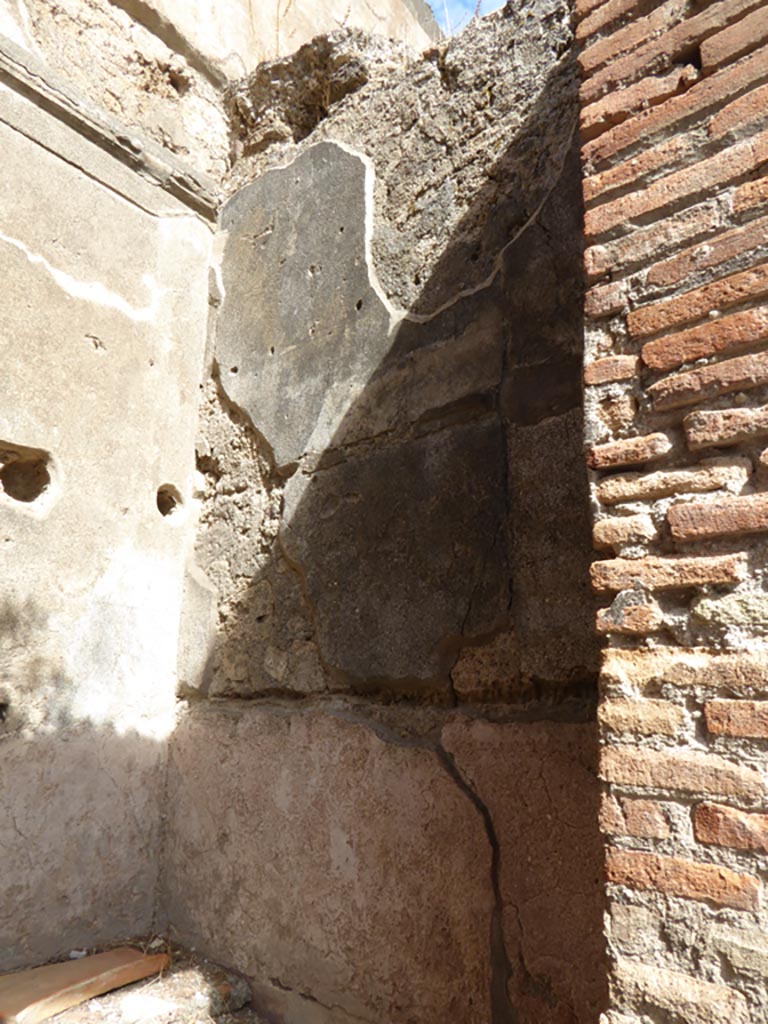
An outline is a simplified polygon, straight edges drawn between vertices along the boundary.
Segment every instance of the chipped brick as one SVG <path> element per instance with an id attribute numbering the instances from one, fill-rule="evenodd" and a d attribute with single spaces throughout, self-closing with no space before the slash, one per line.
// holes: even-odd
<path id="1" fill-rule="evenodd" d="M 736 391 L 748 390 L 768 383 L 768 352 L 743 356 L 716 363 L 665 378 L 647 389 L 656 409 L 665 410 L 682 407 Z"/>
<path id="2" fill-rule="evenodd" d="M 632 379 L 638 371 L 639 361 L 636 356 L 616 355 L 596 360 L 586 365 L 584 371 L 584 384 L 589 385 L 595 385 Z"/>
<path id="3" fill-rule="evenodd" d="M 730 306 L 768 293 L 768 263 L 726 277 L 669 299 L 633 310 L 627 317 L 628 332 L 634 337 L 647 336 L 682 323 L 690 322 L 706 316 L 714 310 L 720 310 Z"/>
<path id="4" fill-rule="evenodd" d="M 659 734 L 671 736 L 677 733 L 684 719 L 684 712 L 680 706 L 669 701 L 654 699 L 639 700 L 619 699 L 606 699 L 601 703 L 598 713 L 598 720 L 601 725 L 613 731 L 625 733 L 636 733 L 642 735 L 652 735 Z"/>
<path id="5" fill-rule="evenodd" d="M 648 284 L 666 286 L 680 283 L 696 272 L 718 266 L 735 257 L 768 245 L 768 216 L 750 223 L 745 226 L 730 230 L 717 235 L 651 267 L 646 278 Z"/>
<path id="6" fill-rule="evenodd" d="M 584 312 L 586 317 L 593 320 L 605 318 L 626 309 L 626 282 L 618 281 L 607 284 L 595 286 L 585 296 Z"/>
<path id="7" fill-rule="evenodd" d="M 595 496 L 601 504 L 610 506 L 629 501 L 661 498 L 677 494 L 710 492 L 725 487 L 741 487 L 752 473 L 752 465 L 749 459 L 742 457 L 705 459 L 696 466 L 682 469 L 657 471 L 652 473 L 625 473 L 612 476 L 598 482 L 595 488 Z"/>
<path id="8" fill-rule="evenodd" d="M 613 125 L 619 124 L 640 110 L 652 105 L 658 104 L 676 94 L 696 80 L 698 73 L 690 64 L 683 67 L 676 67 L 666 75 L 648 77 L 627 88 L 610 93 L 582 109 L 580 116 L 581 138 L 585 140 L 593 138 Z"/>
<path id="9" fill-rule="evenodd" d="M 593 469 L 604 469 L 653 461 L 666 455 L 673 446 L 666 434 L 655 433 L 639 437 L 618 440 L 595 446 L 590 451 L 587 458 L 588 465 Z"/>
<path id="10" fill-rule="evenodd" d="M 706 703 L 704 709 L 705 719 L 708 731 L 714 735 L 718 735 L 745 738 L 768 738 L 768 701 L 715 700 Z"/>
<path id="11" fill-rule="evenodd" d="M 642 514 L 604 518 L 596 522 L 593 529 L 593 539 L 595 547 L 617 549 L 627 545 L 641 543 L 655 539 L 658 531 L 649 515 Z"/>
<path id="12" fill-rule="evenodd" d="M 698 586 L 732 583 L 738 582 L 744 575 L 746 563 L 743 555 L 724 555 L 697 558 L 648 556 L 640 559 L 617 558 L 612 560 L 594 562 L 590 568 L 590 572 L 593 588 L 599 592 L 633 589 L 637 585 L 652 591 L 682 589 Z"/>
<path id="13" fill-rule="evenodd" d="M 708 132 L 711 138 L 718 139 L 729 133 L 734 133 L 763 124 L 768 116 L 768 85 L 764 85 L 738 98 L 716 113 L 711 120 L 708 127 Z"/>
<path id="14" fill-rule="evenodd" d="M 691 412 L 684 417 L 683 423 L 689 447 L 694 450 L 713 446 L 727 446 L 751 439 L 768 435 L 768 405 L 760 407 Z"/>
<path id="15" fill-rule="evenodd" d="M 764 787 L 760 773 L 754 769 L 733 763 L 717 755 L 698 751 L 656 750 L 644 747 L 614 746 L 603 749 L 601 756 L 601 773 L 606 781 L 616 784 L 722 797 L 733 797 L 748 800 L 758 800 L 764 796 Z"/>
<path id="16" fill-rule="evenodd" d="M 705 844 L 742 850 L 751 850 L 768 854 L 768 814 L 746 812 L 726 806 L 708 803 L 696 805 L 693 812 L 694 835 L 697 841 Z"/>
<path id="17" fill-rule="evenodd" d="M 601 676 L 604 686 L 615 685 L 622 687 L 632 686 L 641 692 L 650 686 L 668 685 L 680 689 L 695 691 L 702 689 L 714 691 L 725 690 L 734 694 L 754 692 L 758 693 L 768 691 L 768 652 L 761 651 L 753 652 L 723 653 L 701 648 L 658 648 L 654 650 L 605 650 Z"/>
<path id="18" fill-rule="evenodd" d="M 671 335 L 666 335 L 647 343 L 642 350 L 643 361 L 651 368 L 657 370 L 668 370 L 703 357 L 729 352 L 740 347 L 753 346 L 768 338 L 768 308 L 763 307 L 738 312 Z"/>
<path id="19" fill-rule="evenodd" d="M 661 805 L 655 801 L 643 799 L 624 799 L 620 802 L 613 794 L 604 794 L 601 802 L 600 819 L 601 832 L 612 835 L 621 835 L 653 839 L 664 839 L 669 837 L 671 830 Z"/>
<path id="20" fill-rule="evenodd" d="M 761 206 L 768 203 L 768 177 L 764 176 L 754 180 L 746 182 L 734 190 L 733 197 L 733 207 L 735 212 L 741 213 L 751 209 L 756 206 Z"/>
<path id="21" fill-rule="evenodd" d="M 585 78 L 608 61 L 613 61 L 621 55 L 635 49 L 652 38 L 668 31 L 680 23 L 687 13 L 688 6 L 685 0 L 669 0 L 656 6 L 648 15 L 640 19 L 633 20 L 621 28 L 585 47 L 579 55 L 579 64 Z"/>
<path id="22" fill-rule="evenodd" d="M 683 503 L 674 505 L 668 510 L 667 517 L 673 538 L 679 541 L 693 541 L 723 536 L 729 536 L 768 531 L 768 492 L 737 497 L 729 497 L 715 502 Z"/>
<path id="23" fill-rule="evenodd" d="M 700 48 L 702 67 L 709 72 L 755 49 L 768 38 L 768 19 L 764 8 L 761 8 L 720 32 L 703 41 Z"/>

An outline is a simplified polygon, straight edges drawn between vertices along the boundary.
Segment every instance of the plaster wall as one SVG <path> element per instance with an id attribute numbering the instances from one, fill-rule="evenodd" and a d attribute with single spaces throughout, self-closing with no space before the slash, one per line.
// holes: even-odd
<path id="1" fill-rule="evenodd" d="M 0 93 L 1 200 L 0 269 L 5 288 L 1 338 L 4 390 L 0 427 L 0 537 L 3 555 L 1 594 L 0 771 L 3 898 L 0 902 L 0 960 L 4 968 L 147 930 L 153 919 L 159 850 L 164 744 L 174 719 L 174 681 L 182 571 L 188 539 L 197 390 L 205 342 L 205 286 L 212 235 L 210 224 L 169 192 L 153 174 L 138 175 L 109 152 L 117 137 L 77 106 L 78 120 L 64 120 L 65 95 L 56 91 L 62 118 L 43 110 L 48 87 L 40 66 L 34 80 L 5 52 Z M 172 515 L 162 516 L 156 498 L 164 484 L 173 487 L 181 503 Z"/>
<path id="2" fill-rule="evenodd" d="M 194 567 L 187 576 L 180 651 L 182 713 L 170 746 L 167 842 L 162 893 L 173 936 L 237 966 L 251 980 L 257 1012 L 279 1024 L 437 1021 L 550 1023 L 596 1020 L 603 1003 L 601 847 L 597 826 L 595 698 L 596 655 L 588 580 L 588 500 L 581 458 L 581 207 L 575 129 L 576 81 L 568 8 L 544 1 L 532 17 L 508 7 L 421 61 L 354 32 L 335 34 L 261 69 L 228 90 L 240 155 L 227 182 L 211 297 L 211 360 L 201 412 L 196 456 L 204 484 Z"/>

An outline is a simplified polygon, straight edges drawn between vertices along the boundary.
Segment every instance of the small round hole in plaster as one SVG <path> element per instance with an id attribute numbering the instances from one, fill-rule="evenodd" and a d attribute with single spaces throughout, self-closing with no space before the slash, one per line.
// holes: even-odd
<path id="1" fill-rule="evenodd" d="M 230 368 L 230 374 L 235 375 L 239 372 L 239 368 L 238 366 L 234 366 Z"/>
<path id="2" fill-rule="evenodd" d="M 157 490 L 157 507 L 162 516 L 166 517 L 174 514 L 182 507 L 183 501 L 180 493 L 177 488 L 169 484 L 164 484 Z"/>
<path id="3" fill-rule="evenodd" d="M 52 481 L 47 466 L 47 459 L 43 457 L 36 457 L 26 458 L 22 456 L 6 463 L 0 470 L 0 481 L 3 491 L 11 498 L 22 503 L 31 503 L 41 496 Z"/>
<path id="4" fill-rule="evenodd" d="M 355 307 L 358 312 L 362 309 L 363 303 L 363 301 L 364 300 L 360 299 L 356 302 Z"/>

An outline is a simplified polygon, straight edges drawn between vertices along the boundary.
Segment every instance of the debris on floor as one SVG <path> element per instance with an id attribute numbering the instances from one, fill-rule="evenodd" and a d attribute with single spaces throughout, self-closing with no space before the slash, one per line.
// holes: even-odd
<path id="1" fill-rule="evenodd" d="M 247 1006 L 252 996 L 247 981 L 236 973 L 225 969 L 188 950 L 169 945 L 162 937 L 142 944 L 146 952 L 165 951 L 170 957 L 170 964 L 167 970 L 157 977 L 134 984 L 94 999 L 55 1018 L 52 1024 L 265 1024 L 262 1018 Z"/>
<path id="2" fill-rule="evenodd" d="M 37 1024 L 92 998 L 159 973 L 168 967 L 170 957 L 164 953 L 149 955 L 128 947 L 122 947 L 91 956 L 81 957 L 0 976 L 0 1020 L 9 1024 Z"/>
<path id="3" fill-rule="evenodd" d="M 52 1024 L 264 1024 L 263 1019 L 247 1006 L 251 996 L 248 983 L 236 973 L 224 969 L 189 951 L 169 946 L 163 938 L 141 944 L 143 951 L 155 954 L 146 959 L 164 958 L 168 966 L 159 974 L 131 983 L 100 995 L 86 996 L 86 1001 L 65 1010 L 52 1019 Z M 45 1019 L 41 1017 L 3 1017 L 4 1004 L 0 1002 L 0 1024 L 25 1024 Z M 48 966 L 74 968 L 95 960 L 92 955 L 65 963 Z M 83 950 L 74 950 L 69 954 L 82 956 Z M 138 950 L 131 950 L 137 956 L 143 955 Z"/>

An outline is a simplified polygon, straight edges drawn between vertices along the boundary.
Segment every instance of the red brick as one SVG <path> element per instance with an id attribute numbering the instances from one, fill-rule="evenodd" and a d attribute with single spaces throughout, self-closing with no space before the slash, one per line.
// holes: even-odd
<path id="1" fill-rule="evenodd" d="M 584 384 L 589 385 L 595 385 L 632 379 L 638 373 L 639 361 L 636 356 L 616 355 L 596 360 L 586 365 L 584 371 Z"/>
<path id="2" fill-rule="evenodd" d="M 695 806 L 693 813 L 694 834 L 697 842 L 724 847 L 768 853 L 768 814 L 748 813 L 726 806 L 706 803 Z"/>
<path id="3" fill-rule="evenodd" d="M 608 169 L 583 179 L 583 191 L 585 203 L 589 206 L 595 206 L 594 201 L 609 192 L 635 182 L 639 182 L 644 185 L 644 177 L 653 171 L 661 169 L 669 172 L 677 165 L 685 164 L 696 154 L 697 146 L 695 138 L 686 134 L 680 134 L 654 147 L 650 147 L 635 156 Z"/>
<path id="4" fill-rule="evenodd" d="M 651 267 L 645 280 L 648 284 L 666 286 L 677 284 L 696 272 L 718 266 L 735 257 L 768 245 L 768 216 L 745 225 L 709 238 L 703 243 L 697 244 L 670 258 Z"/>
<path id="5" fill-rule="evenodd" d="M 595 562 L 589 567 L 593 588 L 599 592 L 618 591 L 635 588 L 636 584 L 653 591 L 683 589 L 697 586 L 733 583 L 738 582 L 743 576 L 746 565 L 743 555 L 724 555 L 697 558 L 648 556 L 640 559 L 619 558 Z"/>
<path id="6" fill-rule="evenodd" d="M 582 109 L 580 116 L 580 124 L 582 141 L 593 138 L 641 110 L 659 104 L 684 90 L 697 78 L 698 72 L 690 64 L 684 67 L 676 67 L 665 76 L 654 76 L 644 79 L 625 89 L 610 93 Z"/>
<path id="7" fill-rule="evenodd" d="M 600 244 L 593 245 L 585 251 L 584 262 L 587 275 L 591 281 L 611 272 L 637 265 L 647 265 L 665 252 L 696 239 L 706 238 L 720 227 L 721 216 L 715 202 L 710 200 L 695 207 L 685 209 L 670 217 L 643 228 L 635 229 L 631 234 Z"/>
<path id="8" fill-rule="evenodd" d="M 575 0 L 574 9 L 574 15 L 578 21 L 584 19 L 594 10 L 608 2 L 608 0 Z"/>
<path id="9" fill-rule="evenodd" d="M 708 132 L 711 138 L 719 139 L 729 132 L 737 132 L 746 128 L 762 127 L 764 123 L 768 118 L 768 85 L 764 85 L 740 97 L 715 114 L 708 127 Z"/>
<path id="10" fill-rule="evenodd" d="M 643 543 L 656 538 L 657 530 L 650 516 L 646 514 L 611 517 L 598 520 L 594 525 L 593 532 L 593 541 L 596 548 L 618 548 L 631 544 Z"/>
<path id="11" fill-rule="evenodd" d="M 633 310 L 627 317 L 627 328 L 632 337 L 648 336 L 676 325 L 701 319 L 714 310 L 721 310 L 768 293 L 768 263 L 726 277 L 669 299 Z"/>
<path id="12" fill-rule="evenodd" d="M 704 41 L 700 49 L 703 70 L 711 71 L 755 49 L 768 38 L 768 18 L 764 7 Z"/>
<path id="13" fill-rule="evenodd" d="M 708 731 L 715 735 L 749 738 L 768 738 L 768 701 L 726 700 L 714 700 L 706 703 L 704 709 L 705 719 Z"/>
<path id="14" fill-rule="evenodd" d="M 595 446 L 590 450 L 587 460 L 589 466 L 593 469 L 603 469 L 626 465 L 649 462 L 661 458 L 671 450 L 672 445 L 666 434 L 660 433 L 655 433 L 650 435 L 618 440 Z"/>
<path id="15" fill-rule="evenodd" d="M 667 839 L 671 832 L 669 824 L 660 804 L 655 801 L 640 799 L 625 799 L 620 802 L 614 795 L 604 794 L 601 802 L 600 819 L 600 827 L 602 832 L 613 835 L 621 835 L 653 839 Z"/>
<path id="16" fill-rule="evenodd" d="M 650 473 L 628 473 L 611 476 L 598 482 L 595 487 L 595 497 L 602 505 L 615 505 L 627 501 L 655 499 L 676 494 L 710 492 L 726 486 L 738 487 L 744 484 L 753 470 L 750 460 L 741 457 L 731 458 L 721 457 L 705 460 L 694 467 Z"/>
<path id="17" fill-rule="evenodd" d="M 633 603 L 621 602 L 617 607 L 615 602 L 609 608 L 598 610 L 595 621 L 596 631 L 601 635 L 615 634 L 641 636 L 656 632 L 664 626 L 664 617 L 658 605 L 646 603 Z"/>
<path id="18" fill-rule="evenodd" d="M 768 492 L 738 497 L 731 497 L 714 502 L 702 503 L 682 503 L 674 505 L 668 510 L 667 517 L 673 538 L 678 541 L 693 541 L 725 536 L 732 536 L 767 531 L 768 527 Z"/>
<path id="19" fill-rule="evenodd" d="M 646 365 L 656 370 L 671 370 L 686 362 L 692 362 L 702 357 L 730 352 L 741 347 L 750 347 L 768 339 L 768 308 L 751 309 L 713 320 L 675 334 L 664 336 L 648 343 L 642 348 L 642 357 Z"/>
<path id="20" fill-rule="evenodd" d="M 755 207 L 768 204 L 768 175 L 745 183 L 734 190 L 733 197 L 733 208 L 735 212 L 742 213 Z"/>
<path id="21" fill-rule="evenodd" d="M 601 751 L 601 771 L 603 779 L 612 784 L 758 801 L 765 794 L 761 774 L 755 769 L 734 763 L 716 755 L 693 750 L 656 750 L 648 747 L 612 746 Z"/>
<path id="22" fill-rule="evenodd" d="M 760 886 L 759 879 L 751 875 L 738 873 L 724 867 L 701 864 L 683 859 L 609 848 L 606 853 L 607 880 L 611 883 L 626 886 L 633 889 L 654 891 L 699 901 L 707 901 L 723 906 L 744 910 L 758 910 Z"/>
<path id="23" fill-rule="evenodd" d="M 586 317 L 594 320 L 604 318 L 624 310 L 627 304 L 626 296 L 627 290 L 627 284 L 622 280 L 594 287 L 586 293 L 584 309 Z"/>
<path id="24" fill-rule="evenodd" d="M 669 701 L 657 699 L 632 699 L 604 699 L 598 710 L 598 720 L 601 726 L 616 732 L 644 735 L 661 735 L 672 736 L 677 734 L 683 722 L 684 714 L 682 707 Z"/>
<path id="25" fill-rule="evenodd" d="M 651 386 L 648 390 L 656 409 L 663 410 L 676 408 L 710 399 L 722 394 L 754 388 L 768 383 L 768 353 L 764 352 L 744 356 L 709 365 L 669 377 Z"/>
<path id="26" fill-rule="evenodd" d="M 586 212 L 584 220 L 585 235 L 589 239 L 596 238 L 627 222 L 669 209 L 673 205 L 684 200 L 690 202 L 694 197 L 710 193 L 755 170 L 768 160 L 768 132 L 763 132 L 752 139 L 748 139 L 705 159 L 656 180 L 645 188 L 601 205 Z"/>
<path id="27" fill-rule="evenodd" d="M 622 56 L 618 52 L 637 45 L 639 28 L 641 35 L 646 19 L 642 19 L 632 27 L 636 30 L 618 41 L 615 49 L 605 46 L 588 48 L 581 56 L 580 65 L 590 76 L 581 86 L 581 102 L 585 104 L 614 89 L 625 87 L 642 76 L 665 71 L 685 57 L 686 53 L 708 36 L 734 22 L 743 15 L 761 6 L 765 0 L 721 0 L 723 2 L 711 4 L 697 16 L 686 18 L 667 31 L 659 31 L 673 20 L 674 6 L 665 5 L 656 12 L 653 27 L 655 31 L 653 38 Z M 605 41 L 610 44 L 615 35 Z M 601 62 L 607 62 L 603 67 L 599 66 Z"/>
<path id="28" fill-rule="evenodd" d="M 582 149 L 582 158 L 588 164 L 602 164 L 622 150 L 638 142 L 646 142 L 657 133 L 683 121 L 687 122 L 706 113 L 711 108 L 718 110 L 744 90 L 752 88 L 768 75 L 768 48 L 764 48 L 740 64 L 698 82 L 683 94 L 672 98 L 660 105 L 643 112 L 611 129 L 593 141 L 586 143 Z"/>
<path id="29" fill-rule="evenodd" d="M 619 29 L 585 47 L 579 55 L 579 63 L 583 76 L 587 78 L 608 61 L 612 61 L 658 36 L 665 33 L 680 23 L 687 13 L 688 7 L 687 0 L 667 0 L 667 2 L 658 4 L 650 13 L 640 19 L 634 19 Z"/>
<path id="30" fill-rule="evenodd" d="M 694 692 L 701 690 L 725 690 L 733 694 L 750 693 L 763 693 L 768 691 L 768 654 L 762 651 L 754 652 L 722 653 L 702 648 L 658 648 L 651 650 L 608 650 L 604 652 L 601 678 L 603 686 L 632 687 L 640 691 L 652 686 L 655 692 L 663 685 Z"/>
<path id="31" fill-rule="evenodd" d="M 730 409 L 711 411 L 697 411 L 687 414 L 684 418 L 683 423 L 689 447 L 694 450 L 715 446 L 728 446 L 747 440 L 768 435 L 768 405 L 759 407 Z"/>
<path id="32" fill-rule="evenodd" d="M 630 14 L 636 18 L 644 13 L 648 9 L 654 6 L 656 0 L 600 0 L 592 4 L 592 8 L 582 16 L 583 20 L 578 23 L 576 29 L 576 35 L 579 40 L 585 39 L 607 26 L 621 19 L 626 19 Z M 577 1 L 575 10 L 579 17 L 580 5 Z"/>

